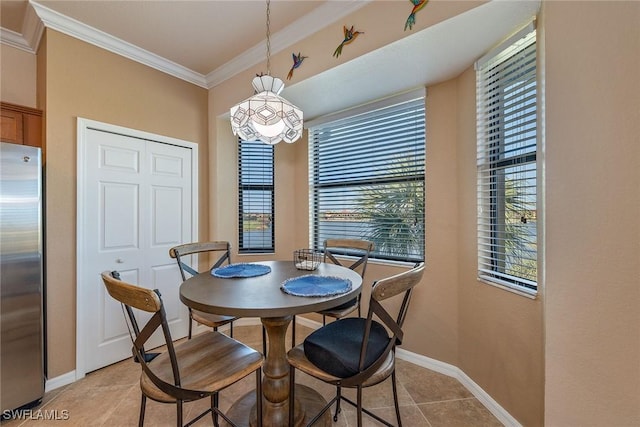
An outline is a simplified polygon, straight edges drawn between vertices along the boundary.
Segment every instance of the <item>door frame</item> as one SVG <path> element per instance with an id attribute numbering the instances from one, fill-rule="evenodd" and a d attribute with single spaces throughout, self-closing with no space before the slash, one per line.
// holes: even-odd
<path id="1" fill-rule="evenodd" d="M 152 143 L 167 144 L 190 149 L 191 155 L 191 197 L 192 205 L 191 232 L 197 241 L 198 230 L 198 145 L 192 142 L 124 127 L 78 117 L 77 122 L 77 165 L 76 208 L 76 358 L 75 381 L 83 378 L 86 374 L 86 370 L 84 344 L 82 340 L 86 332 L 84 324 L 84 317 L 85 313 L 80 304 L 86 300 L 84 289 L 80 284 L 85 275 L 84 243 L 85 235 L 84 194 L 87 170 L 86 147 L 88 143 L 88 130 L 98 130 L 146 140 Z"/>

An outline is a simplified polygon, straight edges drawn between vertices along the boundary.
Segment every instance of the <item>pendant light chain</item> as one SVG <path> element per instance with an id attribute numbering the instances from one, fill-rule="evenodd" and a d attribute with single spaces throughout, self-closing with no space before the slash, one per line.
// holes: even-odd
<path id="1" fill-rule="evenodd" d="M 267 7 L 266 10 L 266 35 L 267 57 L 267 75 L 270 75 L 270 56 L 271 52 L 270 39 L 270 0 L 266 0 Z"/>

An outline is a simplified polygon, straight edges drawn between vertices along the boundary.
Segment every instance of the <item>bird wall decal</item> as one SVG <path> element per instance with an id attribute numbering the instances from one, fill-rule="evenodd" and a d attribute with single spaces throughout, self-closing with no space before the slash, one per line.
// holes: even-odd
<path id="1" fill-rule="evenodd" d="M 302 63 L 304 59 L 309 58 L 306 56 L 302 56 L 300 52 L 296 55 L 295 53 L 292 54 L 293 60 L 293 65 L 290 70 L 287 76 L 287 80 L 290 80 L 292 77 L 295 69 L 299 67 Z"/>
<path id="2" fill-rule="evenodd" d="M 409 0 L 413 5 L 412 10 L 406 21 L 404 28 L 405 32 L 408 28 L 411 30 L 416 21 L 416 13 L 422 9 L 426 4 L 429 0 Z"/>
<path id="3" fill-rule="evenodd" d="M 354 41 L 359 34 L 364 34 L 364 32 L 358 31 L 354 31 L 354 25 L 349 29 L 345 26 L 343 27 L 344 35 L 344 39 L 336 49 L 333 54 L 336 58 L 340 56 L 342 52 L 342 48 L 346 45 Z"/>

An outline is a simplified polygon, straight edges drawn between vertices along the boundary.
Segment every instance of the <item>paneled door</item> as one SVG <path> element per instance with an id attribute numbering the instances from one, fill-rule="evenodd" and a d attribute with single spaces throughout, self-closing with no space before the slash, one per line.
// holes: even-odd
<path id="1" fill-rule="evenodd" d="M 168 249 L 178 244 L 195 240 L 196 232 L 194 226 L 196 207 L 194 161 L 195 144 L 176 145 L 175 140 L 86 121 L 81 122 L 86 125 L 79 132 L 79 176 L 84 181 L 78 185 L 78 354 L 79 364 L 76 376 L 81 377 L 86 373 L 131 356 L 131 343 L 121 306 L 107 294 L 100 278 L 101 271 L 117 270 L 125 281 L 161 291 L 174 339 L 186 336 L 188 325 L 188 310 L 179 300 L 180 275 L 174 259 L 169 258 Z M 142 326 L 149 316 L 141 314 L 138 321 Z"/>

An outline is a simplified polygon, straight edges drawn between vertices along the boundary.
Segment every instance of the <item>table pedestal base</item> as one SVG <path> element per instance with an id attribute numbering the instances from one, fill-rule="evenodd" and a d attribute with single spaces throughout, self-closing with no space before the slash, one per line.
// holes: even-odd
<path id="1" fill-rule="evenodd" d="M 326 405 L 326 401 L 319 393 L 307 386 L 296 384 L 295 395 L 296 400 L 299 404 L 296 413 L 295 427 L 304 426 Z M 229 410 L 227 414 L 239 427 L 251 427 L 256 425 L 255 391 L 251 391 L 234 403 Z M 288 421 L 288 409 L 280 415 L 285 419 L 276 420 L 268 420 L 267 414 L 264 414 L 263 427 L 283 427 L 287 425 Z M 330 427 L 332 423 L 331 414 L 331 410 L 327 410 L 322 416 L 314 425 L 314 427 Z M 226 426 L 229 424 L 223 423 L 221 424 Z M 263 412 L 265 409 L 265 405 L 263 405 Z M 277 425 L 272 423 L 277 421 Z"/>

